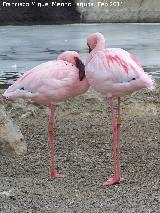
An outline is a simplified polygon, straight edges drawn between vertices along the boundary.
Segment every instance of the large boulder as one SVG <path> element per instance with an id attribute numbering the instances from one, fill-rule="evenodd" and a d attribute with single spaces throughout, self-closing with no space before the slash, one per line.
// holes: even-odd
<path id="1" fill-rule="evenodd" d="M 123 0 L 111 1 L 105 0 L 107 1 L 88 0 L 86 4 L 86 0 L 75 0 L 78 6 L 77 7 L 78 10 L 81 15 L 81 21 L 86 22 L 160 22 L 160 1 L 158 0 Z"/>
<path id="2" fill-rule="evenodd" d="M 25 154 L 27 150 L 27 146 L 23 136 L 19 128 L 13 121 L 9 115 L 10 114 L 7 114 L 5 109 L 4 106 L 0 105 L 0 152 L 3 153 L 11 155 L 9 154 L 21 155 Z"/>

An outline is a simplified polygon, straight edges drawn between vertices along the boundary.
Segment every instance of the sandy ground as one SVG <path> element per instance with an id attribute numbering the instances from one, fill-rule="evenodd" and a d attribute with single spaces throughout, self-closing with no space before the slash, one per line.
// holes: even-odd
<path id="1" fill-rule="evenodd" d="M 49 113 L 49 108 L 25 102 L 6 104 L 6 108 L 20 127 L 25 137 L 28 147 L 28 153 L 22 158 L 9 157 L 2 153 L 0 156 L 0 192 L 6 191 L 10 191 L 10 196 L 0 196 L 0 212 L 6 213 L 19 212 L 28 213 L 33 212 L 78 213 L 95 213 L 112 212 L 119 213 L 123 212 L 128 213 L 142 213 L 160 212 L 160 186 L 159 182 L 160 174 L 160 98 L 156 94 L 160 92 L 160 88 L 153 92 L 149 92 L 145 90 L 126 97 L 122 98 L 122 114 L 123 118 L 121 152 L 121 170 L 124 180 L 121 184 L 107 187 L 102 186 L 103 181 L 107 178 L 111 177 L 113 169 L 111 153 L 111 117 L 106 100 L 98 94 L 90 90 L 85 94 L 64 103 L 59 104 L 57 108 L 55 133 L 56 153 L 56 162 L 61 172 L 66 175 L 64 179 L 56 179 L 50 178 L 50 168 L 49 143 L 47 129 Z"/>

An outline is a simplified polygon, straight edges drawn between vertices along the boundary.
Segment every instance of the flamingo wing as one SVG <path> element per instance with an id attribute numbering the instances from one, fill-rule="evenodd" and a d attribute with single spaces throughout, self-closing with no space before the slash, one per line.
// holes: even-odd
<path id="1" fill-rule="evenodd" d="M 70 65 L 72 68 L 70 73 L 68 67 L 66 67 L 66 63 L 62 62 L 64 61 L 58 60 L 60 61 L 51 61 L 41 64 L 30 70 L 26 72 L 19 78 L 15 81 L 15 83 L 8 88 L 5 93 L 13 92 L 18 89 L 21 90 L 27 90 L 31 92 L 35 92 L 41 88 L 45 86 L 52 86 L 53 89 L 61 86 L 60 85 L 60 84 L 64 86 L 64 85 L 74 72 L 73 71 L 73 67 Z"/>
<path id="2" fill-rule="evenodd" d="M 103 80 L 115 83 L 121 83 L 130 82 L 130 81 L 139 79 L 140 75 L 144 73 L 142 66 L 140 64 L 133 55 L 122 49 L 109 48 L 104 51 L 98 51 L 87 66 L 88 66 L 88 69 L 93 71 L 92 75 L 96 75 L 96 79 L 103 79 Z"/>
<path id="3" fill-rule="evenodd" d="M 45 96 L 45 102 L 47 102 L 46 100 L 50 101 L 52 97 L 52 100 L 57 99 L 58 94 L 60 94 L 60 96 L 64 96 L 64 94 L 68 92 L 67 91 L 72 89 L 72 84 L 78 79 L 78 75 L 77 68 L 69 63 L 59 60 L 55 61 L 52 61 L 44 63 L 36 67 L 29 71 L 28 71 L 18 79 L 17 79 L 15 83 L 8 88 L 3 95 L 6 98 L 13 100 L 17 98 L 21 98 L 30 99 L 34 100 L 36 97 L 36 101 L 41 100 L 43 101 Z"/>
<path id="4" fill-rule="evenodd" d="M 113 79 L 112 79 L 114 83 L 121 83 L 130 82 L 134 80 L 136 80 L 140 78 L 140 76 L 144 74 L 144 71 L 141 65 L 137 60 L 135 56 L 122 49 L 107 49 L 105 53 L 106 53 L 105 55 L 106 59 L 105 62 L 106 69 L 110 71 L 112 74 Z"/>
<path id="5" fill-rule="evenodd" d="M 86 66 L 86 75 L 89 82 L 93 87 L 96 90 L 102 93 L 107 95 L 108 97 L 115 96 L 121 96 L 125 95 L 142 88 L 154 88 L 154 81 L 144 72 L 142 67 L 135 57 L 129 53 L 121 49 L 111 48 L 110 48 L 103 51 L 97 51 Z"/>

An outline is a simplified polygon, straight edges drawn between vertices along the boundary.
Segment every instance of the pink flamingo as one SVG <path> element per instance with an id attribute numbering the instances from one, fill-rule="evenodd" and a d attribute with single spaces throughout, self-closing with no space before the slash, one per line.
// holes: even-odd
<path id="1" fill-rule="evenodd" d="M 121 123 L 120 108 L 120 97 L 127 95 L 133 92 L 143 88 L 154 88 L 154 82 L 143 70 L 142 66 L 137 60 L 135 56 L 124 50 L 119 48 L 109 48 L 105 49 L 105 40 L 102 34 L 97 32 L 89 36 L 87 40 L 87 44 L 89 48 L 89 55 L 87 59 L 85 69 L 86 77 L 89 83 L 94 89 L 107 97 L 109 101 L 109 105 L 112 113 L 112 143 L 113 151 L 114 169 L 114 173 L 113 177 L 105 181 L 104 181 L 103 185 L 110 185 L 118 183 L 123 179 L 120 176 L 120 162 L 119 158 L 120 146 L 120 127 Z M 114 108 L 113 99 L 114 97 L 118 97 L 118 108 L 117 115 Z"/>
<path id="2" fill-rule="evenodd" d="M 39 65 L 32 69 L 28 71 L 19 78 L 17 79 L 15 83 L 8 88 L 3 95 L 4 100 L 14 100 L 18 98 L 26 99 L 30 99 L 35 102 L 40 104 L 49 105 L 51 109 L 50 118 L 48 128 L 50 138 L 51 162 L 51 177 L 63 177 L 63 175 L 59 173 L 56 173 L 55 169 L 54 156 L 54 132 L 53 130 L 54 116 L 56 109 L 56 103 L 64 101 L 70 98 L 81 94 L 87 91 L 89 87 L 87 79 L 86 81 L 84 64 L 82 62 L 78 53 L 74 51 L 67 51 L 58 56 L 58 60 L 50 61 Z"/>

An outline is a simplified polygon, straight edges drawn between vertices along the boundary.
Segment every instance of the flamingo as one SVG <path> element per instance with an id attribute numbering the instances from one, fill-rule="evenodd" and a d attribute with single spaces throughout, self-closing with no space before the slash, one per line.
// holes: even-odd
<path id="1" fill-rule="evenodd" d="M 87 79 L 86 81 L 84 64 L 82 62 L 78 53 L 74 51 L 66 51 L 58 56 L 57 60 L 51 61 L 46 62 L 39 65 L 28 71 L 15 81 L 16 82 L 7 89 L 2 96 L 6 100 L 14 100 L 18 98 L 29 99 L 34 102 L 45 105 L 49 105 L 51 110 L 49 122 L 48 126 L 48 130 L 50 139 L 50 145 L 51 167 L 51 177 L 56 177 L 61 178 L 65 176 L 55 171 L 54 154 L 55 156 L 54 137 L 54 132 L 53 128 L 55 111 L 56 111 L 56 103 L 65 101 L 72 97 L 77 96 L 87 91 L 89 87 Z"/>
<path id="2" fill-rule="evenodd" d="M 120 151 L 120 128 L 121 122 L 120 107 L 120 103 L 121 97 L 129 94 L 140 89 L 145 88 L 154 89 L 154 82 L 144 71 L 140 63 L 135 56 L 128 52 L 122 49 L 118 48 L 106 48 L 104 36 L 98 32 L 92 34 L 88 36 L 87 40 L 87 44 L 89 48 L 89 55 L 86 61 L 85 67 L 85 71 L 86 77 L 89 83 L 94 89 L 107 97 L 111 111 L 112 115 L 112 147 L 114 166 L 114 173 L 112 177 L 104 181 L 102 185 L 110 185 L 119 183 L 124 179 L 120 177 L 120 159 L 119 155 Z M 115 111 L 113 101 L 114 97 L 117 97 L 118 101 L 118 107 L 117 112 Z"/>

